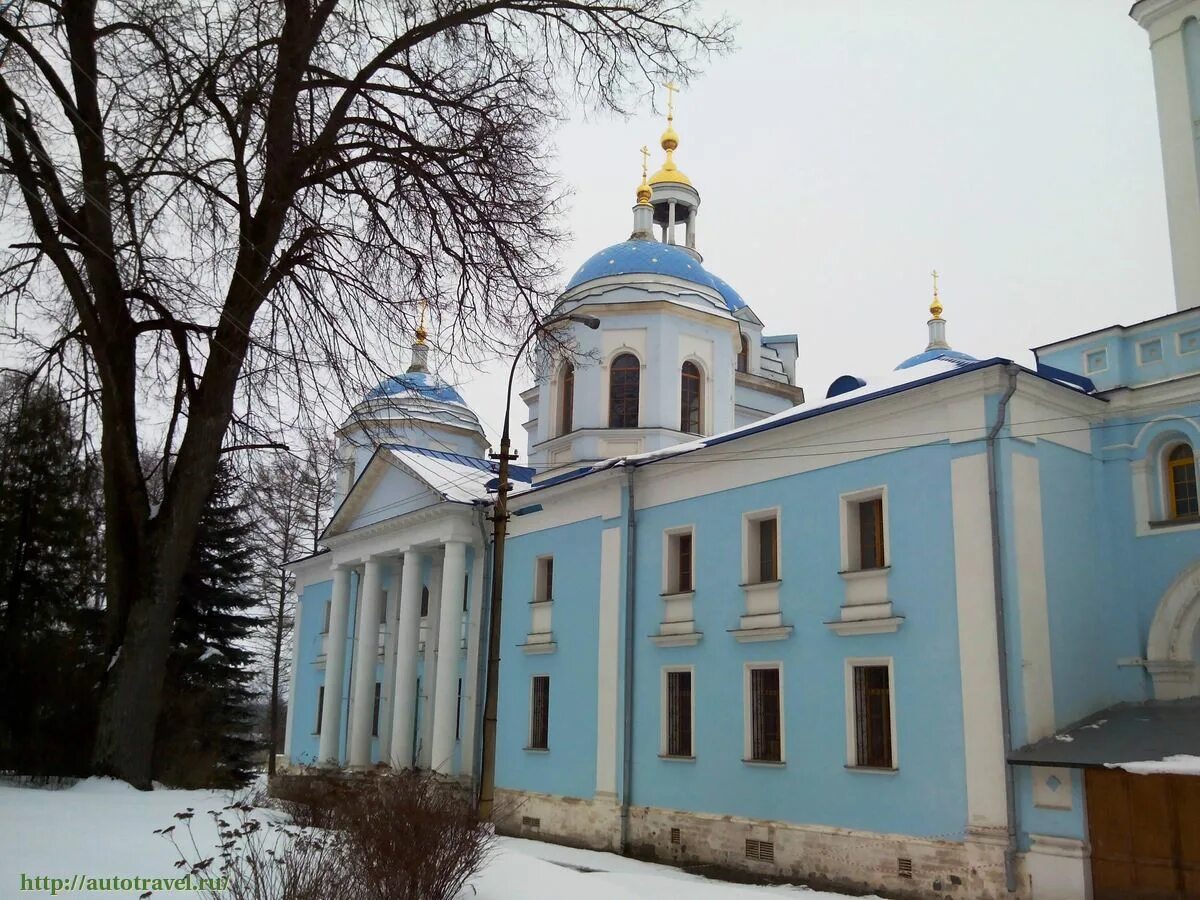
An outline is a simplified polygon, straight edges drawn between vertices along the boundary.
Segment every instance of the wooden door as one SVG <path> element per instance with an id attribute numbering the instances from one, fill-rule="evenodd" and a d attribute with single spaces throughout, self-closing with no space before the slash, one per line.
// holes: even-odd
<path id="1" fill-rule="evenodd" d="M 1085 774 L 1087 806 L 1092 859 L 1093 900 L 1200 900 L 1200 777 L 1169 775 L 1134 775 L 1120 770 L 1088 769 Z"/>

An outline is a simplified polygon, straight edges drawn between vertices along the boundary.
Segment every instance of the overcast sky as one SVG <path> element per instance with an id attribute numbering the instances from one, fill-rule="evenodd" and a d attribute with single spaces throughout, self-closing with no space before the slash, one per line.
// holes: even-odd
<path id="1" fill-rule="evenodd" d="M 799 334 L 798 379 L 813 400 L 822 397 L 831 379 L 845 372 L 867 375 L 889 371 L 902 359 L 925 348 L 932 268 L 937 267 L 951 346 L 979 357 L 1001 355 L 1032 365 L 1028 348 L 1114 323 L 1134 323 L 1175 309 L 1148 37 L 1127 14 L 1130 0 L 729 0 L 707 4 L 738 19 L 737 52 L 714 63 L 677 99 L 678 163 L 702 195 L 696 240 L 707 267 L 737 288 L 772 333 Z M 558 132 L 559 171 L 574 193 L 567 224 L 575 240 L 562 248 L 564 280 L 592 253 L 629 235 L 643 143 L 651 146 L 651 171 L 663 158 L 658 145 L 664 118 L 649 111 L 633 120 L 576 120 Z M 492 371 L 454 375 L 496 444 L 503 416 L 505 364 Z M 525 405 L 514 397 L 514 423 L 525 421 Z M 515 427 L 514 438 L 524 457 L 524 431 Z"/>

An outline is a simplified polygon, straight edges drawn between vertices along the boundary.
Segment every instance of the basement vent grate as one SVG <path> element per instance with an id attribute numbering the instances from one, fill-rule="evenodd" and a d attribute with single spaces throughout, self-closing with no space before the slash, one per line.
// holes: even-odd
<path id="1" fill-rule="evenodd" d="M 745 856 L 749 859 L 770 862 L 774 862 L 774 843 L 771 841 L 767 841 L 751 839 L 746 839 L 745 844 Z"/>
<path id="2" fill-rule="evenodd" d="M 522 816 L 522 825 L 525 827 L 540 829 L 540 818 L 527 816 Z"/>
<path id="3" fill-rule="evenodd" d="M 911 858 L 898 858 L 898 876 L 904 878 L 913 878 L 913 866 Z"/>
<path id="4" fill-rule="evenodd" d="M 681 840 L 681 833 L 679 827 L 672 827 L 670 830 L 670 844 L 680 844 Z"/>

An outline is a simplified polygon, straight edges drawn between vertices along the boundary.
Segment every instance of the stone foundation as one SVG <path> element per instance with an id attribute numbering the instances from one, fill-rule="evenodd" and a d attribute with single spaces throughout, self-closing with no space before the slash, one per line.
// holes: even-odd
<path id="1" fill-rule="evenodd" d="M 748 877 L 756 880 L 806 883 L 814 887 L 880 893 L 891 897 L 933 900 L 1030 900 L 1029 876 L 1021 874 L 1016 894 L 1006 892 L 1003 862 L 1005 833 L 971 832 L 965 841 L 950 841 L 647 807 L 633 807 L 630 811 L 631 853 L 637 857 L 686 867 L 714 877 Z M 504 834 L 599 850 L 620 851 L 620 808 L 615 797 L 584 799 L 498 789 L 498 830 Z"/>

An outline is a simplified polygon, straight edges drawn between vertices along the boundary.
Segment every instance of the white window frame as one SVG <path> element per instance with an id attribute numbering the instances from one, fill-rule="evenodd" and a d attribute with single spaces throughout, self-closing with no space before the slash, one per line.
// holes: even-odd
<path id="1" fill-rule="evenodd" d="M 874 486 L 839 495 L 839 525 L 841 533 L 841 549 L 840 572 L 887 572 L 892 566 L 892 548 L 889 525 L 889 503 L 887 485 Z M 861 564 L 860 549 L 858 542 L 859 533 L 858 503 L 882 498 L 882 525 L 884 566 L 880 568 L 863 569 Z"/>
<path id="2" fill-rule="evenodd" d="M 782 660 L 745 661 L 743 668 L 743 712 L 744 738 L 742 759 L 744 764 L 768 766 L 785 766 L 787 761 L 786 714 L 784 664 Z M 753 745 L 753 732 L 752 671 L 759 669 L 778 669 L 779 675 L 780 760 L 776 761 L 752 759 Z"/>
<path id="3" fill-rule="evenodd" d="M 534 706 L 534 683 L 539 678 L 546 678 L 548 682 L 552 681 L 549 672 L 537 672 L 531 674 L 529 680 L 529 706 L 526 740 L 524 749 L 531 752 L 549 752 L 549 714 L 550 710 L 549 695 L 549 690 L 547 690 L 546 725 L 546 732 L 547 738 L 545 747 L 535 747 L 532 742 L 533 734 L 532 730 L 534 722 L 533 716 Z"/>
<path id="4" fill-rule="evenodd" d="M 691 524 L 663 529 L 662 577 L 662 594 L 666 595 L 694 593 L 696 582 L 696 545 L 695 526 Z M 680 591 L 678 577 L 678 538 L 683 535 L 690 535 L 692 546 L 692 558 L 691 565 L 692 587 L 686 591 Z"/>
<path id="5" fill-rule="evenodd" d="M 659 754 L 661 758 L 672 760 L 694 760 L 696 756 L 696 681 L 694 665 L 669 665 L 661 667 L 660 684 L 660 739 Z M 668 754 L 669 744 L 669 715 L 668 674 L 673 672 L 685 672 L 689 674 L 691 687 L 690 696 L 691 739 L 691 754 L 684 756 Z"/>
<path id="6" fill-rule="evenodd" d="M 844 660 L 846 750 L 846 769 L 856 772 L 890 774 L 898 772 L 900 768 L 896 710 L 896 686 L 894 664 L 894 657 L 852 657 Z M 857 765 L 856 725 L 857 721 L 856 715 L 854 683 L 854 668 L 870 666 L 886 666 L 888 670 L 889 686 L 889 714 L 892 766 L 888 768 L 865 767 Z"/>
<path id="7" fill-rule="evenodd" d="M 782 565 L 783 559 L 782 546 L 783 528 L 781 506 L 775 506 L 742 513 L 742 550 L 741 585 L 771 584 L 782 581 L 784 576 Z M 774 518 L 776 522 L 776 579 L 766 581 L 751 576 L 758 570 L 759 550 L 759 533 L 757 527 L 758 523 L 769 518 Z"/>
<path id="8" fill-rule="evenodd" d="M 1139 367 L 1165 362 L 1165 343 L 1161 337 L 1156 337 L 1137 342 L 1136 347 L 1137 364 Z M 1158 343 L 1160 350 L 1160 355 L 1158 359 L 1150 360 L 1145 359 L 1143 351 L 1147 346 Z"/>
<path id="9" fill-rule="evenodd" d="M 555 556 L 552 554 L 543 554 L 535 558 L 534 594 L 533 603 L 553 602 L 554 583 L 553 566 Z M 549 587 L 545 582 L 545 564 L 548 560 L 551 568 L 551 575 Z"/>
<path id="10" fill-rule="evenodd" d="M 1108 371 L 1109 367 L 1109 349 L 1106 345 L 1102 347 L 1095 347 L 1082 351 L 1082 366 L 1085 376 L 1102 373 Z M 1104 353 L 1103 365 L 1095 368 L 1089 367 L 1089 356 L 1098 353 Z"/>

